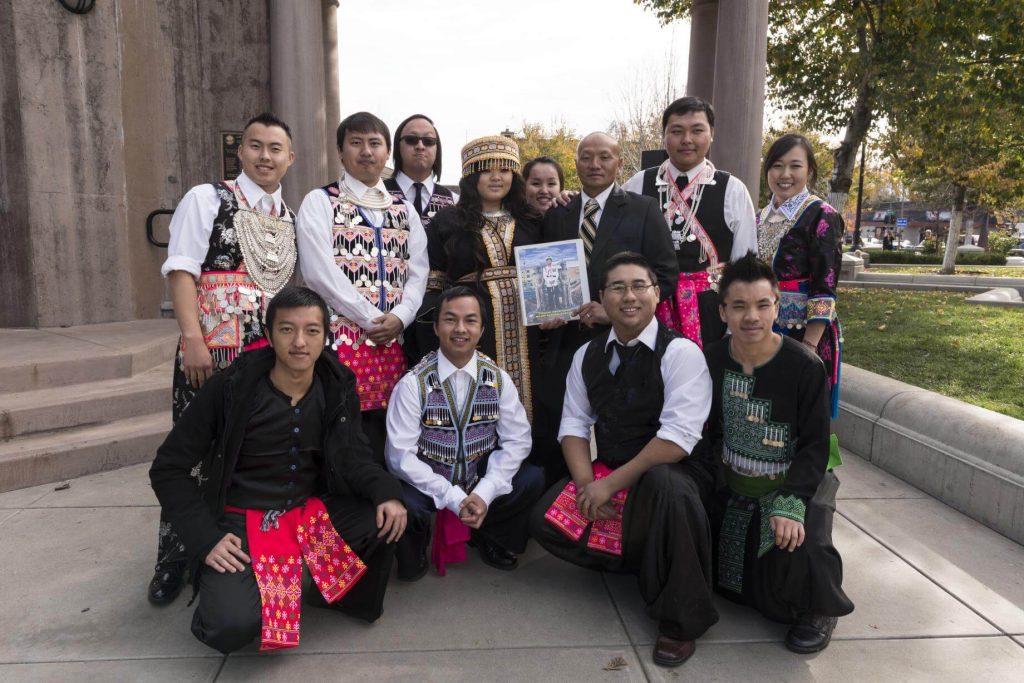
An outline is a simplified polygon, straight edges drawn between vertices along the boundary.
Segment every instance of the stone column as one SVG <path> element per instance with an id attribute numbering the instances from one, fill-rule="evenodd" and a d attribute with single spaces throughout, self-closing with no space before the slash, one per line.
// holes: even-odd
<path id="1" fill-rule="evenodd" d="M 709 101 L 713 101 L 719 0 L 693 0 L 692 4 L 687 83 L 686 90 L 687 95 L 700 97 Z"/>
<path id="2" fill-rule="evenodd" d="M 336 178 L 340 171 L 340 162 L 335 151 L 335 132 L 340 120 L 339 72 L 338 65 L 337 11 L 340 0 L 323 0 L 322 16 L 325 88 L 325 135 L 327 148 L 326 157 L 328 178 Z"/>
<path id="3" fill-rule="evenodd" d="M 714 105 L 716 118 L 715 137 L 710 156 L 717 167 L 732 173 L 744 182 L 756 203 L 759 185 L 766 71 L 768 0 L 721 0 L 718 4 L 717 44 L 715 52 Z"/>
<path id="4" fill-rule="evenodd" d="M 312 188 L 321 186 L 330 180 L 327 167 L 327 142 L 325 134 L 325 93 L 322 0 L 270 0 L 271 86 L 271 99 L 273 111 L 291 126 L 296 160 L 283 182 L 283 197 L 293 210 L 297 210 L 302 198 Z"/>

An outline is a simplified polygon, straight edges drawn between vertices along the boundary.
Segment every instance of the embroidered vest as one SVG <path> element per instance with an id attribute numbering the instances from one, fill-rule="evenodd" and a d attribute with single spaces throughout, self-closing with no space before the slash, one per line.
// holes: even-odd
<path id="1" fill-rule="evenodd" d="M 731 254 L 734 236 L 725 221 L 724 212 L 725 193 L 730 174 L 724 171 L 716 170 L 714 176 L 715 184 L 705 184 L 697 213 L 697 218 L 710 238 L 718 255 L 718 262 L 723 263 L 728 262 Z M 705 270 L 709 263 L 700 261 L 700 244 L 696 241 L 682 243 L 676 253 L 680 272 L 692 272 Z M 659 167 L 652 167 L 644 171 L 642 194 L 654 198 L 662 209 L 668 200 L 666 191 L 658 189 L 656 178 Z"/>
<path id="2" fill-rule="evenodd" d="M 664 382 L 661 372 L 661 361 L 669 343 L 680 336 L 659 322 L 657 340 L 653 351 L 642 344 L 629 364 L 612 375 L 609 368 L 613 346 L 606 346 L 611 330 L 605 331 L 592 340 L 584 354 L 581 370 L 589 401 L 596 416 L 595 430 L 598 458 L 610 467 L 617 467 L 632 459 L 658 432 L 664 400 Z"/>
<path id="3" fill-rule="evenodd" d="M 479 480 L 478 469 L 481 459 L 490 454 L 498 445 L 497 428 L 502 377 L 498 367 L 493 360 L 482 354 L 477 353 L 477 376 L 470 384 L 462 405 L 457 405 L 456 394 L 450 381 L 441 382 L 437 371 L 438 357 L 436 351 L 428 354 L 411 372 L 417 377 L 420 393 L 421 417 L 421 432 L 418 444 L 418 457 L 440 475 L 469 492 Z"/>
<path id="4" fill-rule="evenodd" d="M 744 477 L 765 477 L 772 481 L 784 478 L 792 459 L 796 444 L 789 424 L 772 421 L 772 400 L 754 397 L 755 377 L 725 369 L 722 383 L 723 462 L 735 473 Z"/>
<path id="5" fill-rule="evenodd" d="M 263 341 L 263 321 L 267 302 L 263 291 L 248 274 L 234 224 L 235 213 L 239 210 L 235 181 L 224 181 L 212 184 L 221 203 L 210 234 L 208 251 L 201 267 L 201 274 L 197 287 L 200 321 L 207 347 L 214 351 L 221 349 L 230 350 L 220 356 L 215 352 L 215 364 L 221 368 L 226 367 L 244 347 Z M 282 203 L 282 210 L 289 220 L 294 222 L 294 213 Z"/>
<path id="6" fill-rule="evenodd" d="M 442 209 L 455 204 L 453 193 L 447 188 L 435 182 L 433 192 L 424 207 L 424 213 L 420 215 L 421 224 L 426 229 L 436 213 Z M 405 200 L 413 204 L 415 197 L 406 197 L 395 178 L 390 178 L 384 181 L 386 188 L 394 199 Z"/>

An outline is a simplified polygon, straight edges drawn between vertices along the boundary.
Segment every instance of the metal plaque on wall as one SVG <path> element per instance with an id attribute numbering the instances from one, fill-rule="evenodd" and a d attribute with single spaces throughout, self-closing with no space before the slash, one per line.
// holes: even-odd
<path id="1" fill-rule="evenodd" d="M 241 165 L 237 155 L 237 153 L 242 141 L 242 131 L 222 132 L 220 133 L 221 141 L 221 146 L 222 178 L 228 180 L 233 180 L 237 178 L 242 171 Z"/>

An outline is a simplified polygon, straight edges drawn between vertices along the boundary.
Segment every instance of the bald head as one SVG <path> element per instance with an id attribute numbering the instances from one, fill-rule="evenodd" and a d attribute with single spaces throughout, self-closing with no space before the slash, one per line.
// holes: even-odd
<path id="1" fill-rule="evenodd" d="M 576 156 L 576 170 L 584 192 L 591 198 L 596 197 L 614 183 L 622 167 L 622 161 L 618 142 L 611 136 L 603 132 L 594 132 L 585 136 L 578 145 Z"/>

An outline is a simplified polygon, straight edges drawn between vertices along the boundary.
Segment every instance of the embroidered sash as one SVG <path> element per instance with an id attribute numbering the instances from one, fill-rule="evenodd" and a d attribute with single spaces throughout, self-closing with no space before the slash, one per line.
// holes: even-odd
<path id="1" fill-rule="evenodd" d="M 545 520 L 574 541 L 578 541 L 590 525 L 591 529 L 587 544 L 587 548 L 618 556 L 622 556 L 622 520 L 628 489 L 619 490 L 612 496 L 610 503 L 619 515 L 618 519 L 601 519 L 591 522 L 583 516 L 576 504 L 576 496 L 577 490 L 574 482 L 570 481 L 556 499 L 554 503 L 545 514 Z M 593 466 L 595 481 L 608 476 L 613 470 L 599 461 L 594 461 Z"/>
<path id="2" fill-rule="evenodd" d="M 681 191 L 669 172 L 669 163 L 667 159 L 658 170 L 659 186 L 666 187 L 668 197 L 662 208 L 672 236 L 674 246 L 677 252 L 683 241 L 699 241 L 701 247 L 700 262 L 709 261 L 708 272 L 718 274 L 719 256 L 713 241 L 697 217 L 703 185 L 713 181 L 716 169 L 709 160 L 705 160 L 705 165 L 701 172 L 688 182 Z"/>
<path id="3" fill-rule="evenodd" d="M 366 572 L 366 565 L 338 534 L 332 524 L 322 500 L 310 497 L 304 505 L 284 512 L 226 507 L 227 512 L 244 513 L 252 568 L 259 587 L 261 600 L 261 652 L 297 647 L 299 643 L 303 559 L 315 584 L 329 604 L 342 598 Z"/>
<path id="4" fill-rule="evenodd" d="M 675 295 L 657 305 L 656 314 L 659 321 L 664 325 L 688 338 L 702 348 L 698 294 L 713 288 L 712 276 L 708 271 L 680 272 Z"/>
<path id="5" fill-rule="evenodd" d="M 466 562 L 466 544 L 470 539 L 470 528 L 463 523 L 455 513 L 447 509 L 441 509 L 435 515 L 435 526 L 431 554 L 431 560 L 440 576 L 446 576 L 446 565 Z"/>

